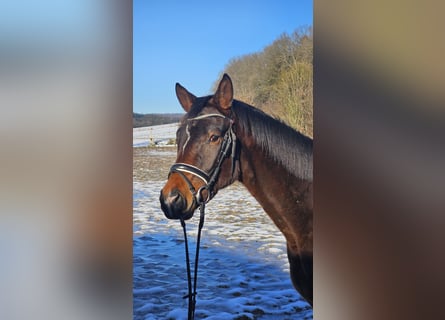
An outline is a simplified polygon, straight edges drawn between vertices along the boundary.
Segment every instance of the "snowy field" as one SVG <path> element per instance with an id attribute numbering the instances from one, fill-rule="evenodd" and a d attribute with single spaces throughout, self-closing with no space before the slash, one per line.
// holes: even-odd
<path id="1" fill-rule="evenodd" d="M 168 124 L 155 126 L 135 128 L 133 130 L 133 147 L 142 147 L 156 145 L 162 145 L 167 144 L 170 139 L 174 139 L 176 136 L 176 132 L 178 127 L 178 123 L 174 123 L 172 124 Z"/>
<path id="2" fill-rule="evenodd" d="M 293 288 L 288 271 L 288 265 L 284 238 L 255 200 L 239 183 L 221 191 L 206 207 L 206 217 L 202 237 L 197 288 L 196 319 L 312 319 L 312 310 Z M 179 221 L 173 221 L 166 219 L 159 206 L 159 193 L 166 180 L 169 168 L 175 160 L 176 149 L 172 148 L 141 148 L 134 148 L 133 195 L 133 215 L 134 227 L 133 248 L 133 277 L 134 319 L 187 319 L 187 299 L 182 298 L 187 292 L 187 285 L 183 236 Z M 197 223 L 199 219 L 199 211 L 187 224 L 189 234 L 190 250 L 194 254 Z"/>

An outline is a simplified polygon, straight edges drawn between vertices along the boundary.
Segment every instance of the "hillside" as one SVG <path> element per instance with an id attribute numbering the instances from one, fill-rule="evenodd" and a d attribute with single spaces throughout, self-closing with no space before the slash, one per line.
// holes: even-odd
<path id="1" fill-rule="evenodd" d="M 133 113 L 133 128 L 152 126 L 166 124 L 175 123 L 179 122 L 180 118 L 184 115 L 182 114 L 177 113 L 171 114 L 145 114 Z"/>
<path id="2" fill-rule="evenodd" d="M 284 33 L 271 44 L 258 52 L 237 57 L 231 59 L 213 85 L 214 92 L 223 73 L 229 74 L 233 82 L 235 94 L 235 98 L 259 108 L 271 115 L 282 120 L 292 127 L 309 136 L 313 137 L 313 36 L 311 27 L 302 27 L 296 29 L 293 33 L 289 34 Z"/>

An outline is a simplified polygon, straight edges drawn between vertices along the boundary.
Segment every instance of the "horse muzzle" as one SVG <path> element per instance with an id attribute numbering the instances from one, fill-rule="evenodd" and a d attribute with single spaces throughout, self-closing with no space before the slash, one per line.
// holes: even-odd
<path id="1" fill-rule="evenodd" d="M 189 208 L 187 205 L 187 200 L 177 189 L 173 189 L 166 196 L 161 189 L 160 200 L 161 208 L 165 215 L 169 219 L 181 219 L 187 220 L 192 217 L 197 206 L 193 203 Z"/>

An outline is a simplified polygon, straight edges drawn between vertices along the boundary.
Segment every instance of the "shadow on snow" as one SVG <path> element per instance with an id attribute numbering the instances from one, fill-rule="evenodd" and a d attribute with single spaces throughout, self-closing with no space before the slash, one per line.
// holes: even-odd
<path id="1" fill-rule="evenodd" d="M 252 258 L 222 247 L 211 246 L 204 241 L 206 237 L 204 228 L 202 245 L 200 253 L 197 289 L 196 319 L 312 319 L 312 310 L 309 306 L 299 295 L 292 286 L 288 272 L 283 270 L 276 265 L 261 260 L 261 256 Z M 187 319 L 187 299 L 182 299 L 187 293 L 187 284 L 184 247 L 184 241 L 181 234 L 172 232 L 171 234 L 162 233 L 158 234 L 148 234 L 133 237 L 133 291 L 134 319 Z M 194 254 L 195 244 L 194 240 L 189 238 L 190 251 Z M 194 255 L 191 258 L 193 268 Z"/>

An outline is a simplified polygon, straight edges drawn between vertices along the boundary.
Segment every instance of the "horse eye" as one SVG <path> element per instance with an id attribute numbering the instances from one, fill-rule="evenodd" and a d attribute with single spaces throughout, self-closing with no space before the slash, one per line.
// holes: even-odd
<path id="1" fill-rule="evenodd" d="M 209 142 L 212 142 L 213 143 L 218 141 L 220 137 L 221 136 L 215 135 L 211 135 L 210 139 L 209 137 Z"/>

